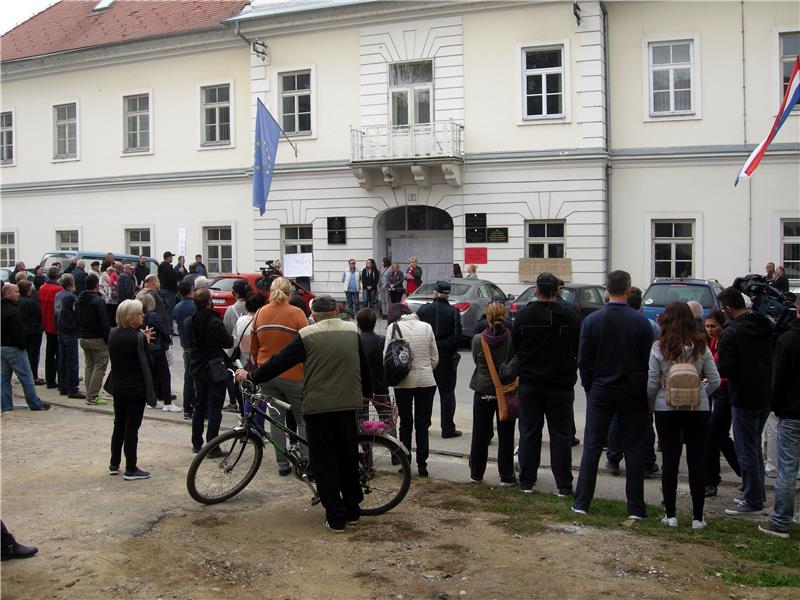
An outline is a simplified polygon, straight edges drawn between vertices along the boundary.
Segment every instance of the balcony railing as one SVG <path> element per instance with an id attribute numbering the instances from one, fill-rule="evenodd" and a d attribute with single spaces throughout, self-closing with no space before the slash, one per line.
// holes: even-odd
<path id="1" fill-rule="evenodd" d="M 352 161 L 408 160 L 430 158 L 463 158 L 463 125 L 450 121 L 404 126 L 376 126 L 357 128 L 351 128 Z"/>

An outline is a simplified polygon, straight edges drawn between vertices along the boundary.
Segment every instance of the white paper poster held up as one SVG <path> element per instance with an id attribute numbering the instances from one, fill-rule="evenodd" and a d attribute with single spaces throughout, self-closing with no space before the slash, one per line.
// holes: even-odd
<path id="1" fill-rule="evenodd" d="M 313 253 L 299 253 L 297 254 L 284 254 L 282 259 L 283 267 L 283 272 L 286 277 L 313 277 Z"/>
<path id="2" fill-rule="evenodd" d="M 187 229 L 184 227 L 180 227 L 178 230 L 178 256 L 186 256 L 186 249 Z"/>

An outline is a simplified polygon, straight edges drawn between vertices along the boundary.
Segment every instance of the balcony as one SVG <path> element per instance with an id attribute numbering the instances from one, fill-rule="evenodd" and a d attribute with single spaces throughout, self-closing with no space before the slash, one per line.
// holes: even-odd
<path id="1" fill-rule="evenodd" d="M 404 126 L 378 126 L 351 128 L 351 165 L 360 185 L 366 189 L 372 189 L 377 175 L 382 175 L 384 183 L 397 187 L 401 186 L 405 168 L 409 168 L 416 184 L 426 187 L 438 178 L 432 171 L 441 169 L 445 182 L 459 187 L 461 183 L 461 166 L 463 162 L 463 125 L 450 121 Z"/>

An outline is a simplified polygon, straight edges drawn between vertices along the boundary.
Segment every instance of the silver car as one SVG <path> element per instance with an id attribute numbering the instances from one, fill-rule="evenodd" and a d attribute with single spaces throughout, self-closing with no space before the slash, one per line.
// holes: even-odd
<path id="1" fill-rule="evenodd" d="M 454 278 L 449 280 L 451 287 L 451 292 L 449 296 L 449 303 L 460 311 L 463 333 L 464 337 L 471 338 L 475 331 L 476 324 L 485 317 L 488 304 L 494 299 L 513 300 L 515 296 L 506 294 L 495 284 L 486 280 Z M 432 301 L 435 286 L 435 282 L 423 284 L 408 297 L 405 301 L 411 312 L 416 313 L 420 307 Z"/>

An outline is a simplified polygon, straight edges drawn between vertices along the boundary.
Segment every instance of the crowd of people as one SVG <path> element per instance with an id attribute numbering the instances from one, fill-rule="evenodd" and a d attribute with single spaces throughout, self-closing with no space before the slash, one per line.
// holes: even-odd
<path id="1" fill-rule="evenodd" d="M 327 295 L 314 298 L 310 315 L 303 300 L 292 296 L 291 282 L 278 273 L 271 281 L 268 301 L 242 281 L 232 287 L 236 301 L 220 318 L 196 262 L 188 268 L 166 251 L 157 273 L 107 257 L 108 266 L 86 272 L 78 260 L 68 274 L 54 264 L 38 287 L 26 278 L 2 287 L 3 410 L 11 410 L 11 372 L 17 372 L 31 410 L 48 410 L 35 391 L 37 382 L 92 404 L 105 404 L 101 387 L 115 398 L 109 474 L 118 474 L 124 448 L 126 480 L 150 477 L 137 466 L 137 436 L 146 404 L 178 413 L 167 359 L 174 335 L 184 351 L 183 413 L 192 422 L 191 445 L 194 452 L 218 435 L 226 393 L 237 412 L 244 408 L 236 382 L 248 378 L 291 407 L 278 418 L 309 440 L 312 465 L 330 530 L 338 531 L 358 519 L 359 487 L 354 485 L 356 414 L 371 400 L 380 412 L 391 406 L 390 387 L 399 413 L 398 436 L 412 459 L 412 438 L 418 476 L 428 476 L 429 436 L 435 393 L 439 391 L 442 438 L 460 437 L 455 421 L 455 391 L 462 329 L 459 311 L 449 304 L 450 283 L 437 281 L 432 301 L 413 315 L 391 286 L 409 294 L 421 284 L 422 272 L 413 256 L 405 273 L 385 259 L 380 271 L 371 259 L 360 273 L 352 259 L 341 278 L 355 324 L 339 318 L 336 301 Z M 474 392 L 469 480 L 482 483 L 496 425 L 500 484 L 530 494 L 536 486 L 545 421 L 549 430 L 551 466 L 559 497 L 573 496 L 572 510 L 579 515 L 590 511 L 602 452 L 608 448 L 607 470 L 618 473 L 624 459 L 628 515 L 633 521 L 645 519 L 644 478 L 655 474 L 655 433 L 662 453 L 661 478 L 665 526 L 677 527 L 676 500 L 679 462 L 685 444 L 692 506 L 692 529 L 705 528 L 704 499 L 715 495 L 720 479 L 720 451 L 742 481 L 742 497 L 724 513 L 733 516 L 761 514 L 766 506 L 762 435 L 769 416 L 776 434 L 769 442 L 776 479 L 774 512 L 760 530 L 785 537 L 793 515 L 800 435 L 800 318 L 777 341 L 768 317 L 747 309 L 741 292 L 729 287 L 718 295 L 721 309 L 703 317 L 702 308 L 678 301 L 667 306 L 657 325 L 640 314 L 641 296 L 624 270 L 607 275 L 605 307 L 581 321 L 575 309 L 559 297 L 560 279 L 547 272 L 537 277 L 536 298 L 508 324 L 505 299 L 494 299 L 470 343 L 475 366 L 469 385 Z M 413 359 L 408 373 L 389 387 L 383 377 L 383 356 L 397 337 L 406 341 Z M 574 388 L 579 377 L 587 398 L 583 451 L 577 482 L 573 488 Z M 518 415 L 500 419 L 496 370 L 509 371 L 518 382 Z M 38 379 L 38 353 L 45 334 L 45 381 Z M 78 347 L 83 349 L 85 394 L 79 390 Z M 385 337 L 375 331 L 377 319 L 384 310 L 388 326 Z M 291 474 L 291 465 L 277 452 L 279 476 Z M 519 477 L 513 460 L 517 425 Z M 280 444 L 283 431 L 271 431 Z"/>

